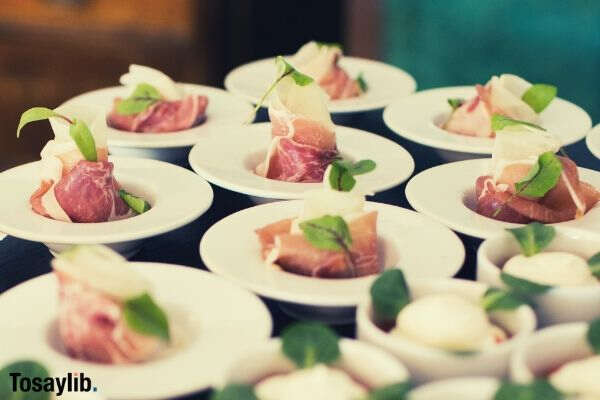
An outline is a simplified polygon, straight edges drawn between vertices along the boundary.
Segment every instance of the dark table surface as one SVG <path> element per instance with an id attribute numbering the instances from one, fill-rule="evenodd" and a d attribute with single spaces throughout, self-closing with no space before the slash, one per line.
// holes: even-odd
<path id="1" fill-rule="evenodd" d="M 247 196 L 213 185 L 214 201 L 210 210 L 193 222 L 174 231 L 148 239 L 141 250 L 130 260 L 178 264 L 207 270 L 199 256 L 198 245 L 203 234 L 210 226 L 226 216 L 253 205 Z M 2 292 L 22 282 L 50 271 L 51 254 L 43 244 L 19 239 L 9 236 L 0 242 L 0 302 Z M 382 110 L 359 114 L 353 114 L 334 121 L 339 124 L 365 130 L 385 137 L 398 143 L 407 149 L 416 161 L 415 174 L 444 162 L 433 149 L 406 140 L 396 135 L 385 126 L 382 119 Z M 474 279 L 476 260 L 476 251 L 482 240 L 459 234 L 466 249 L 466 261 L 456 277 Z M 600 170 L 600 162 L 586 149 L 585 142 L 581 141 L 566 148 L 567 153 L 582 167 Z M 398 187 L 377 194 L 368 200 L 410 208 L 404 193 L 406 182 Z M 282 312 L 275 301 L 263 298 L 271 313 L 274 324 L 273 336 L 277 336 L 281 330 L 295 319 Z M 340 334 L 347 337 L 355 337 L 355 324 L 333 326 Z M 190 395 L 178 399 L 208 399 L 209 391 Z M 267 120 L 265 111 L 260 111 L 256 122 Z M 181 165 L 190 168 L 185 160 Z M 3 320 L 3 324 L 12 322 Z"/>

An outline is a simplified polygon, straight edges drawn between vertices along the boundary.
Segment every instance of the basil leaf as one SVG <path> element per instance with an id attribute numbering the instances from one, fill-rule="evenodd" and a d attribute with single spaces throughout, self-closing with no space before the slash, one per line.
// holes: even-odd
<path id="1" fill-rule="evenodd" d="M 537 113 L 539 113 L 545 109 L 556 96 L 557 92 L 557 87 L 555 86 L 544 84 L 533 84 L 522 96 L 522 100 L 526 103 Z"/>
<path id="2" fill-rule="evenodd" d="M 140 197 L 133 195 L 129 193 L 123 189 L 120 189 L 118 193 L 121 199 L 134 211 L 138 214 L 141 214 L 151 209 L 151 205 L 147 201 Z"/>
<path id="3" fill-rule="evenodd" d="M 476 350 L 450 350 L 447 352 L 455 356 L 462 357 L 471 357 L 476 355 L 480 352 Z"/>
<path id="4" fill-rule="evenodd" d="M 403 273 L 400 269 L 391 269 L 382 273 L 371 286 L 370 291 L 374 317 L 377 322 L 394 322 L 399 313 L 406 305 L 410 303 L 410 292 Z"/>
<path id="5" fill-rule="evenodd" d="M 324 47 L 336 47 L 340 49 L 340 50 L 344 48 L 342 46 L 340 43 L 334 42 L 329 42 L 315 41 L 317 45 L 319 48 Z"/>
<path id="6" fill-rule="evenodd" d="M 345 251 L 352 244 L 352 240 L 348 226 L 342 217 L 338 216 L 324 215 L 326 216 L 302 222 L 298 225 L 303 232 L 306 239 L 314 246 L 318 249 L 336 251 Z"/>
<path id="7" fill-rule="evenodd" d="M 560 178 L 563 168 L 562 163 L 553 152 L 547 152 L 540 155 L 536 164 L 532 167 L 527 176 L 514 185 L 519 195 L 538 198 L 545 196 L 546 193 L 556 186 Z"/>
<path id="8" fill-rule="evenodd" d="M 588 260 L 588 265 L 590 266 L 592 273 L 595 277 L 600 278 L 600 252 L 599 252 L 594 255 Z"/>
<path id="9" fill-rule="evenodd" d="M 215 392 L 211 395 L 210 400 L 259 400 L 255 394 L 254 389 L 251 385 L 241 384 L 230 384 L 220 390 Z"/>
<path id="10" fill-rule="evenodd" d="M 285 355 L 300 368 L 308 368 L 320 363 L 328 364 L 334 362 L 340 357 L 339 340 L 339 336 L 332 330 L 324 324 L 313 322 L 300 322 L 289 326 L 284 330 L 281 336 L 282 342 L 282 350 Z"/>
<path id="11" fill-rule="evenodd" d="M 131 95 L 117 104 L 116 109 L 117 113 L 124 115 L 133 115 L 144 111 L 156 102 L 161 100 L 162 96 L 158 90 L 152 86 L 146 83 L 139 83 L 136 87 Z"/>
<path id="12" fill-rule="evenodd" d="M 41 378 L 43 380 L 49 377 L 49 372 L 44 366 L 37 362 L 28 360 L 14 362 L 0 369 L 0 399 L 5 400 L 49 400 L 52 393 L 43 391 L 37 392 L 34 391 L 22 392 L 17 386 L 16 391 L 13 391 L 13 377 L 10 376 L 11 373 L 19 373 L 22 375 L 17 378 Z"/>
<path id="13" fill-rule="evenodd" d="M 487 290 L 482 299 L 482 306 L 487 312 L 501 310 L 513 310 L 523 305 L 528 303 L 522 296 L 517 293 L 497 288 L 491 288 Z"/>
<path id="14" fill-rule="evenodd" d="M 521 384 L 509 382 L 503 383 L 495 394 L 494 400 L 563 400 L 564 398 L 562 394 L 557 390 L 546 380 L 536 380 L 529 384 Z"/>
<path id="15" fill-rule="evenodd" d="M 448 98 L 447 101 L 448 103 L 451 107 L 453 111 L 455 110 L 464 104 L 465 100 L 461 98 Z"/>
<path id="16" fill-rule="evenodd" d="M 543 131 L 547 130 L 538 125 L 524 121 L 517 120 L 498 114 L 493 114 L 491 121 L 492 129 L 494 132 L 502 130 L 509 126 L 514 126 L 523 125 L 535 128 Z"/>
<path id="17" fill-rule="evenodd" d="M 357 76 L 356 80 L 361 92 L 364 93 L 368 91 L 369 87 L 366 81 L 362 72 Z"/>
<path id="18" fill-rule="evenodd" d="M 366 398 L 365 400 L 404 400 L 411 388 L 411 382 L 400 382 L 402 383 L 393 384 L 373 390 Z"/>
<path id="19" fill-rule="evenodd" d="M 502 272 L 500 277 L 503 282 L 513 290 L 521 295 L 532 296 L 539 295 L 543 294 L 552 288 L 552 286 L 536 283 L 525 279 L 519 278 L 509 274 Z"/>
<path id="20" fill-rule="evenodd" d="M 74 119 L 72 123 L 69 128 L 69 133 L 71 137 L 86 160 L 88 161 L 97 162 L 97 152 L 93 136 L 85 122 L 81 120 Z"/>
<path id="21" fill-rule="evenodd" d="M 351 166 L 350 172 L 354 175 L 359 175 L 367 173 L 372 171 L 376 168 L 376 164 L 373 160 L 367 159 L 363 160 L 361 160 L 355 163 Z"/>
<path id="22" fill-rule="evenodd" d="M 70 122 L 68 119 L 57 113 L 53 110 L 43 107 L 34 107 L 29 109 L 22 113 L 18 126 L 17 131 L 17 139 L 20 135 L 20 131 L 27 123 L 48 119 L 52 117 L 61 117 Z"/>
<path id="23" fill-rule="evenodd" d="M 147 292 L 137 297 L 125 301 L 123 313 L 124 317 L 130 328 L 139 333 L 150 336 L 156 336 L 163 340 L 170 341 L 170 336 L 168 320 L 164 311 L 156 304 Z"/>
<path id="24" fill-rule="evenodd" d="M 538 222 L 532 222 L 525 226 L 520 228 L 507 229 L 515 238 L 518 242 L 524 255 L 528 257 L 532 256 L 540 252 L 550 244 L 556 235 L 556 231 L 554 227 L 545 225 Z"/>
<path id="25" fill-rule="evenodd" d="M 329 182 L 332 189 L 339 191 L 343 191 L 347 192 L 352 190 L 355 186 L 356 182 L 347 164 L 339 161 L 333 161 L 331 169 L 329 173 Z"/>
<path id="26" fill-rule="evenodd" d="M 596 319 L 590 323 L 586 337 L 588 342 L 590 346 L 596 354 L 600 354 L 600 319 Z"/>

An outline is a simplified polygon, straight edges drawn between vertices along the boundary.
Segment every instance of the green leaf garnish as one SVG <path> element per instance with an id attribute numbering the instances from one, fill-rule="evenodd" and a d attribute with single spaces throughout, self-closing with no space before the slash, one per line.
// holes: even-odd
<path id="1" fill-rule="evenodd" d="M 556 96 L 557 92 L 557 87 L 555 86 L 544 84 L 534 84 L 522 95 L 522 100 L 526 103 L 537 113 L 539 113 L 545 109 Z"/>
<path id="2" fill-rule="evenodd" d="M 589 326 L 586 337 L 589 344 L 593 350 L 596 354 L 600 354 L 600 319 L 596 319 L 589 324 Z"/>
<path id="3" fill-rule="evenodd" d="M 523 305 L 529 303 L 522 296 L 517 293 L 497 288 L 491 288 L 487 290 L 482 299 L 482 307 L 488 312 L 502 310 L 513 310 Z"/>
<path id="4" fill-rule="evenodd" d="M 11 373 L 18 373 L 22 374 L 17 379 L 24 378 L 41 378 L 42 383 L 44 379 L 49 377 L 49 373 L 46 367 L 35 361 L 26 360 L 14 362 L 0 369 L 0 399 L 5 400 L 49 400 L 52 393 L 43 391 L 35 392 L 36 391 L 22 392 L 17 386 L 16 391 L 13 391 L 13 377 L 10 376 Z"/>
<path id="5" fill-rule="evenodd" d="M 366 81 L 362 72 L 357 76 L 356 80 L 361 92 L 364 93 L 368 91 L 369 87 Z"/>
<path id="6" fill-rule="evenodd" d="M 130 115 L 137 114 L 145 110 L 155 103 L 163 98 L 159 91 L 154 87 L 146 83 L 139 83 L 136 87 L 131 95 L 127 98 L 122 100 L 117 104 L 116 109 L 117 113 L 124 115 Z"/>
<path id="7" fill-rule="evenodd" d="M 411 388 L 411 382 L 400 382 L 402 383 L 393 384 L 389 385 L 379 388 L 373 390 L 366 396 L 365 400 L 404 400 Z"/>
<path id="8" fill-rule="evenodd" d="M 464 104 L 465 100 L 461 98 L 448 98 L 447 101 L 448 103 L 451 107 L 453 111 L 455 110 Z"/>
<path id="9" fill-rule="evenodd" d="M 595 277 L 600 278 L 600 252 L 598 252 L 589 259 L 588 260 L 588 265 L 590 266 L 592 273 Z"/>
<path id="10" fill-rule="evenodd" d="M 82 120 L 74 119 L 72 123 L 69 128 L 69 133 L 71 137 L 86 160 L 88 161 L 97 162 L 97 152 L 94 138 L 86 123 Z"/>
<path id="11" fill-rule="evenodd" d="M 315 247 L 322 250 L 339 251 L 347 250 L 352 244 L 352 240 L 348 226 L 342 217 L 338 216 L 324 215 L 326 216 L 302 222 L 298 225 L 303 232 L 306 239 Z"/>
<path id="12" fill-rule="evenodd" d="M 313 322 L 300 322 L 289 326 L 283 332 L 281 336 L 283 353 L 300 368 L 309 368 L 319 363 L 328 364 L 334 362 L 340 357 L 339 340 L 339 336 L 332 330 L 324 324 Z"/>
<path id="13" fill-rule="evenodd" d="M 364 174 L 373 171 L 376 167 L 376 163 L 371 160 L 361 160 L 355 163 L 347 161 L 337 160 L 332 163 L 332 165 L 329 174 L 329 182 L 332 189 L 340 191 L 351 191 L 354 187 L 356 183 L 354 176 Z"/>
<path id="14" fill-rule="evenodd" d="M 502 130 L 509 126 L 514 126 L 523 125 L 535 128 L 543 131 L 547 130 L 538 125 L 524 121 L 517 120 L 498 114 L 493 114 L 491 121 L 492 130 L 495 132 Z"/>
<path id="15" fill-rule="evenodd" d="M 563 400 L 564 398 L 562 394 L 557 390 L 546 380 L 539 379 L 527 384 L 521 384 L 509 382 L 503 383 L 495 394 L 494 400 Z"/>
<path id="16" fill-rule="evenodd" d="M 210 400 L 259 400 L 254 391 L 253 386 L 244 384 L 230 384 L 218 391 L 216 391 L 211 395 Z"/>
<path id="17" fill-rule="evenodd" d="M 512 275 L 502 272 L 500 276 L 501 280 L 509 287 L 515 292 L 522 296 L 526 296 L 526 297 L 539 295 L 543 294 L 553 287 L 549 285 L 541 284 L 524 279 L 516 277 Z"/>
<path id="18" fill-rule="evenodd" d="M 329 42 L 315 41 L 315 42 L 319 48 L 324 47 L 336 47 L 340 49 L 343 49 L 343 47 L 340 43 L 334 42 Z"/>
<path id="19" fill-rule="evenodd" d="M 523 227 L 507 229 L 515 238 L 519 244 L 524 255 L 528 257 L 532 256 L 540 252 L 550 244 L 556 235 L 556 231 L 554 227 L 545 225 L 538 222 L 533 222 Z"/>
<path id="20" fill-rule="evenodd" d="M 124 317 L 130 328 L 139 333 L 150 336 L 156 336 L 165 341 L 170 341 L 169 325 L 167 317 L 164 311 L 156 304 L 147 292 L 137 297 L 125 301 L 123 313 Z"/>
<path id="21" fill-rule="evenodd" d="M 65 119 L 67 122 L 72 123 L 69 119 L 63 116 L 48 108 L 42 107 L 34 107 L 29 109 L 22 113 L 18 126 L 17 131 L 17 139 L 20 135 L 20 131 L 27 123 L 48 119 L 52 117 L 59 117 Z"/>
<path id="22" fill-rule="evenodd" d="M 140 197 L 133 195 L 129 193 L 123 189 L 120 189 L 118 193 L 121 199 L 134 211 L 138 214 L 141 214 L 151 209 L 151 205 L 147 201 Z"/>
<path id="23" fill-rule="evenodd" d="M 398 314 L 410 301 L 410 292 L 403 273 L 400 269 L 391 269 L 384 272 L 375 280 L 370 289 L 374 317 L 377 322 L 390 322 L 395 321 Z"/>
<path id="24" fill-rule="evenodd" d="M 533 165 L 526 177 L 525 177 L 514 185 L 519 195 L 538 198 L 545 196 L 546 193 L 556 186 L 560 178 L 563 168 L 562 163 L 554 153 L 547 152 L 540 155 L 536 164 Z"/>
<path id="25" fill-rule="evenodd" d="M 373 160 L 367 159 L 363 160 L 361 160 L 351 165 L 350 172 L 354 175 L 359 175 L 371 172 L 372 171 L 376 168 L 376 164 Z"/>

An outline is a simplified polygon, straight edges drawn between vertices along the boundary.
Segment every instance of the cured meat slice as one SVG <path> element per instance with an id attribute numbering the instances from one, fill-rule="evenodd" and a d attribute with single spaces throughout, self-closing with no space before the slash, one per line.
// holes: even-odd
<path id="1" fill-rule="evenodd" d="M 332 100 L 350 98 L 359 96 L 361 93 L 360 87 L 355 79 L 350 78 L 346 71 L 337 65 L 337 58 L 335 62 L 331 67 L 329 71 L 319 82 L 319 84 Z"/>
<path id="2" fill-rule="evenodd" d="M 117 112 L 116 108 L 121 99 L 119 98 L 115 99 L 113 109 L 107 117 L 107 124 L 112 127 L 118 129 L 132 132 L 149 133 L 155 133 L 174 132 L 190 128 L 198 125 L 205 121 L 206 117 L 206 109 L 208 105 L 208 98 L 205 96 L 199 96 L 191 95 L 179 100 L 170 101 L 166 100 L 159 101 L 154 104 L 144 111 L 137 114 L 129 115 L 122 115 Z"/>
<path id="3" fill-rule="evenodd" d="M 480 96 L 477 96 L 466 102 L 453 112 L 447 122 L 443 125 L 443 129 L 456 133 L 469 136 L 486 137 L 490 137 L 494 135 L 491 129 L 491 114 L 484 101 L 482 101 Z"/>

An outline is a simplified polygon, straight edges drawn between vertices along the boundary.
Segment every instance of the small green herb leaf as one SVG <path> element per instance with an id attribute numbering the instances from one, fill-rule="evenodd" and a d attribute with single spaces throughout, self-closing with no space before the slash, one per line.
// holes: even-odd
<path id="1" fill-rule="evenodd" d="M 410 301 L 410 292 L 405 280 L 403 272 L 399 269 L 390 269 L 381 274 L 372 285 L 370 289 L 374 317 L 377 322 L 391 322 L 395 321 L 398 314 Z"/>
<path id="2" fill-rule="evenodd" d="M 342 49 L 343 48 L 341 44 L 336 42 L 329 42 L 315 41 L 318 47 L 336 47 L 340 49 Z"/>
<path id="3" fill-rule="evenodd" d="M 350 170 L 351 167 L 346 163 L 338 161 L 334 161 L 331 165 L 331 169 L 329 173 L 329 181 L 331 188 L 338 191 L 342 191 L 349 192 L 355 187 L 356 181 L 353 176 Z"/>
<path id="4" fill-rule="evenodd" d="M 532 222 L 525 226 L 520 228 L 507 229 L 515 238 L 518 242 L 524 255 L 528 257 L 532 256 L 540 252 L 550 244 L 556 235 L 556 231 L 554 227 L 545 225 L 538 222 Z"/>
<path id="5" fill-rule="evenodd" d="M 528 303 L 522 296 L 514 292 L 496 288 L 491 288 L 487 290 L 482 299 L 482 306 L 488 312 L 500 310 L 512 310 Z"/>
<path id="6" fill-rule="evenodd" d="M 363 160 L 361 160 L 355 163 L 351 166 L 350 171 L 353 175 L 359 175 L 371 172 L 372 171 L 376 168 L 376 164 L 373 160 L 367 159 Z"/>
<path id="7" fill-rule="evenodd" d="M 375 389 L 367 396 L 365 400 L 404 400 L 411 388 L 411 382 L 400 382 L 402 383 L 393 384 L 379 388 Z"/>
<path id="8" fill-rule="evenodd" d="M 136 87 L 131 95 L 117 104 L 116 109 L 117 113 L 124 115 L 131 115 L 139 113 L 146 110 L 148 108 L 153 104 L 162 99 L 162 96 L 158 90 L 152 86 L 146 83 L 139 83 Z"/>
<path id="9" fill-rule="evenodd" d="M 500 277 L 503 282 L 515 292 L 522 296 L 532 296 L 539 295 L 543 294 L 552 288 L 552 286 L 536 283 L 525 279 L 519 278 L 509 274 L 502 272 Z"/>
<path id="10" fill-rule="evenodd" d="M 31 391 L 27 392 L 22 392 L 18 387 L 16 391 L 13 391 L 13 379 L 10 374 L 21 373 L 20 379 L 26 377 L 30 379 L 35 378 L 41 378 L 43 380 L 49 376 L 48 370 L 42 365 L 35 361 L 25 360 L 11 363 L 0 369 L 0 399 L 5 400 L 50 400 L 51 393 L 42 391 L 38 392 Z"/>
<path id="11" fill-rule="evenodd" d="M 544 131 L 546 130 L 540 126 L 524 121 L 517 120 L 498 114 L 494 114 L 491 120 L 492 130 L 495 132 L 500 131 L 509 126 L 523 125 L 535 128 Z"/>
<path id="12" fill-rule="evenodd" d="M 563 169 L 562 163 L 553 152 L 547 152 L 540 155 L 536 164 L 532 167 L 527 176 L 514 185 L 519 195 L 538 198 L 543 197 L 550 190 L 555 187 L 559 180 Z"/>
<path id="13" fill-rule="evenodd" d="M 97 152 L 93 135 L 84 121 L 76 119 L 75 118 L 69 128 L 69 133 L 71 137 L 86 160 L 88 161 L 97 162 Z"/>
<path id="14" fill-rule="evenodd" d="M 42 107 L 34 107 L 27 110 L 21 115 L 17 130 L 17 137 L 19 137 L 21 129 L 28 123 L 43 120 L 48 119 L 52 117 L 60 117 L 66 120 L 70 123 L 72 122 L 65 117 L 48 108 Z"/>
<path id="15" fill-rule="evenodd" d="M 118 193 L 121 199 L 134 211 L 138 214 L 141 214 L 151 209 L 151 205 L 147 201 L 140 197 L 132 195 L 123 189 L 120 189 Z"/>
<path id="16" fill-rule="evenodd" d="M 328 364 L 334 362 L 340 357 L 339 338 L 337 334 L 324 324 L 312 322 L 300 322 L 287 327 L 283 332 L 281 336 L 283 353 L 300 368 L 309 368 L 319 363 L 323 363 Z"/>
<path id="17" fill-rule="evenodd" d="M 364 93 L 365 93 L 368 91 L 369 87 L 366 81 L 362 72 L 357 76 L 356 80 L 361 92 Z"/>
<path id="18" fill-rule="evenodd" d="M 338 216 L 324 215 L 326 216 L 302 222 L 298 225 L 303 232 L 306 239 L 314 246 L 319 249 L 334 251 L 343 251 L 348 249 L 352 245 L 352 240 L 348 226 L 342 217 Z"/>
<path id="19" fill-rule="evenodd" d="M 455 110 L 464 104 L 465 100 L 461 98 L 448 98 L 447 101 L 448 103 L 451 107 L 453 111 Z"/>
<path id="20" fill-rule="evenodd" d="M 588 265 L 590 266 L 592 273 L 595 277 L 600 278 L 600 252 L 599 252 L 594 255 L 588 260 Z"/>
<path id="21" fill-rule="evenodd" d="M 555 86 L 544 84 L 534 84 L 522 95 L 522 100 L 526 103 L 537 113 L 539 113 L 545 109 L 556 96 L 557 92 L 557 87 Z"/>
<path id="22" fill-rule="evenodd" d="M 220 390 L 215 392 L 211 395 L 210 400 L 259 400 L 255 393 L 253 388 L 251 385 L 241 384 L 230 384 Z"/>
<path id="23" fill-rule="evenodd" d="M 590 323 L 587 334 L 587 340 L 589 344 L 593 350 L 596 354 L 600 354 L 600 319 L 596 319 Z"/>
<path id="24" fill-rule="evenodd" d="M 154 301 L 147 292 L 137 297 L 125 301 L 123 313 L 126 321 L 133 330 L 142 334 L 152 336 L 156 336 L 166 341 L 170 341 L 169 323 L 165 313 Z"/>
<path id="25" fill-rule="evenodd" d="M 495 394 L 494 400 L 563 400 L 564 398 L 562 394 L 557 390 L 546 380 L 536 380 L 529 384 L 521 384 L 509 382 L 503 383 Z"/>

